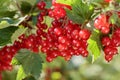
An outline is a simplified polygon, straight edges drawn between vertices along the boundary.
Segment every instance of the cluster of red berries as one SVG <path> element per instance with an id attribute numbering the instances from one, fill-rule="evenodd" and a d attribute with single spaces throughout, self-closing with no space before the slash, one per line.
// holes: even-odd
<path id="1" fill-rule="evenodd" d="M 109 33 L 110 29 L 109 18 L 110 17 L 106 16 L 106 14 L 101 14 L 95 19 L 94 24 L 95 28 L 99 30 L 103 33 L 105 34 Z"/>
<path id="2" fill-rule="evenodd" d="M 42 40 L 45 36 L 46 38 L 47 33 L 43 30 L 47 29 L 47 25 L 44 23 L 41 24 L 40 22 L 44 21 L 43 20 L 43 16 L 45 16 L 48 12 L 47 8 L 46 10 L 45 7 L 46 6 L 45 2 L 42 1 L 39 3 L 38 4 L 39 7 L 37 7 L 41 10 L 43 10 L 38 17 L 38 21 L 39 23 L 37 23 L 38 30 L 36 31 L 37 35 L 33 34 L 29 35 L 30 36 L 25 36 L 24 34 L 19 37 L 19 40 L 16 40 L 13 45 L 8 46 L 4 46 L 0 51 L 1 55 L 0 53 L 0 72 L 4 70 L 11 70 L 12 68 L 11 61 L 15 54 L 21 49 L 28 49 L 34 52 L 38 53 L 39 51 L 40 45 L 42 44 L 46 45 L 44 44 L 44 40 Z"/>
<path id="3" fill-rule="evenodd" d="M 104 46 L 104 50 L 105 58 L 108 62 L 112 60 L 113 56 L 117 54 L 118 52 L 117 46 L 118 48 L 120 45 L 120 28 L 117 28 L 112 35 L 111 38 L 107 36 L 103 37 L 102 40 L 102 45 Z"/>
<path id="4" fill-rule="evenodd" d="M 15 54 L 17 50 L 14 46 L 6 46 L 0 50 L 0 71 L 7 70 L 11 70 L 12 68 L 11 64 L 10 64 L 12 59 Z"/>
<path id="5" fill-rule="evenodd" d="M 19 42 L 16 41 L 17 45 L 18 43 L 17 47 L 18 45 L 21 50 L 22 48 L 25 49 L 23 48 L 28 49 L 36 53 L 40 52 L 39 51 L 39 47 L 41 43 L 40 40 L 41 42 L 41 37 L 37 35 L 33 34 L 32 34 L 27 37 L 24 36 L 24 34 L 22 35 L 18 38 L 22 41 L 21 42 L 17 41 Z"/>
<path id="6" fill-rule="evenodd" d="M 107 36 L 103 37 L 101 43 L 102 41 L 102 44 L 104 47 L 105 58 L 108 62 L 112 60 L 113 56 L 114 55 L 118 53 L 117 47 L 120 46 L 120 37 L 118 37 L 120 34 L 120 29 L 118 28 L 117 28 L 114 33 L 113 33 L 111 38 Z M 111 27 L 115 29 L 117 26 L 114 24 L 110 24 L 109 21 L 111 15 L 113 15 L 109 12 L 111 14 L 107 15 L 107 13 L 105 14 L 100 14 L 95 20 L 94 24 L 95 28 L 99 30 L 104 34 L 108 34 L 110 31 Z M 119 12 L 116 12 L 118 15 L 119 17 Z"/>
<path id="7" fill-rule="evenodd" d="M 89 38 L 91 33 L 89 30 L 85 29 L 81 29 L 81 25 L 73 23 L 72 21 L 67 18 L 65 8 L 67 8 L 71 10 L 71 6 L 63 4 L 57 3 L 53 0 L 52 3 L 53 6 L 49 9 L 45 9 L 46 3 L 43 1 L 38 2 L 37 6 L 41 11 L 37 19 L 37 23 L 36 25 L 37 27 L 36 34 L 32 34 L 28 36 L 25 36 L 24 34 L 19 37 L 19 40 L 16 40 L 13 45 L 3 47 L 0 51 L 0 71 L 5 70 L 10 70 L 12 69 L 11 62 L 12 59 L 15 54 L 21 49 L 28 49 L 38 54 L 39 50 L 47 55 L 46 59 L 49 63 L 50 62 L 55 58 L 58 56 L 62 56 L 63 57 L 67 60 L 71 60 L 69 59 L 74 55 L 83 55 L 81 56 L 86 57 L 88 56 L 87 45 L 88 47 L 87 41 Z M 102 43 L 104 47 L 105 57 L 106 60 L 109 61 L 112 59 L 113 55 L 114 55 L 118 52 L 117 47 L 120 46 L 120 28 L 117 28 L 110 39 L 110 37 L 105 37 L 102 39 Z M 95 21 L 94 26 L 98 29 L 102 31 L 104 33 L 108 33 L 110 29 L 110 26 L 108 22 L 108 19 L 105 14 L 101 14 Z M 48 16 L 52 18 L 53 20 L 50 27 L 49 28 L 45 22 L 44 24 L 44 17 L 47 16 Z M 118 11 L 118 17 L 119 15 L 120 11 L 119 13 Z"/>
<path id="8" fill-rule="evenodd" d="M 108 34 L 110 32 L 110 28 L 115 24 L 111 24 L 110 22 L 110 18 L 112 15 L 112 13 L 108 11 L 108 12 L 101 14 L 95 19 L 94 23 L 94 27 L 99 30 L 104 34 Z M 120 19 L 120 11 L 116 11 L 116 13 Z"/>
<path id="9" fill-rule="evenodd" d="M 49 10 L 49 16 L 54 18 L 58 20 L 61 18 L 64 18 L 66 16 L 66 12 L 63 7 L 59 6 L 54 6 L 54 8 Z"/>
<path id="10" fill-rule="evenodd" d="M 39 47 L 41 39 L 39 36 L 33 34 L 27 37 L 24 36 L 26 35 L 21 35 L 19 38 L 19 40 L 14 42 L 14 44 L 10 46 L 6 46 L 1 49 L 0 52 L 0 71 L 7 70 L 11 70 L 12 68 L 11 61 L 14 56 L 19 50 L 24 48 L 27 49 L 32 50 L 32 51 L 37 53 L 38 51 L 39 53 Z"/>
<path id="11" fill-rule="evenodd" d="M 67 5 L 65 5 L 53 2 L 53 6 L 49 9 L 45 9 L 45 5 L 44 7 L 44 9 L 41 5 L 46 4 L 42 2 L 44 1 L 42 1 L 37 4 L 39 5 L 37 5 L 40 10 L 42 10 L 41 12 L 38 17 L 37 28 L 38 26 L 37 34 L 41 36 L 42 39 L 41 44 L 41 51 L 45 53 L 46 53 L 47 56 L 46 59 L 49 63 L 50 62 L 55 58 L 58 56 L 62 56 L 63 57 L 67 60 L 70 60 L 71 56 L 74 55 L 81 55 L 85 57 L 89 56 L 88 55 L 87 46 L 87 41 L 90 36 L 90 34 L 91 34 L 89 30 L 85 29 L 81 29 L 80 26 L 81 25 L 75 24 L 70 20 L 69 21 L 66 15 L 66 12 L 64 8 L 69 8 L 69 9 L 71 8 Z M 45 16 L 47 15 L 52 18 L 53 18 L 53 20 L 51 24 L 52 24 L 48 29 L 47 26 L 44 22 L 43 24 L 43 17 Z M 42 7 L 42 9 L 40 8 Z M 44 12 L 44 16 L 43 14 Z M 47 28 L 47 32 L 46 30 Z M 62 5 L 64 6 L 61 6 Z"/>
<path id="12" fill-rule="evenodd" d="M 71 6 L 64 4 L 56 3 L 56 0 L 53 0 L 52 3 L 52 7 L 50 8 L 48 13 L 50 17 L 52 17 L 58 20 L 61 18 L 64 18 L 66 15 L 65 7 L 66 8 L 71 10 Z"/>

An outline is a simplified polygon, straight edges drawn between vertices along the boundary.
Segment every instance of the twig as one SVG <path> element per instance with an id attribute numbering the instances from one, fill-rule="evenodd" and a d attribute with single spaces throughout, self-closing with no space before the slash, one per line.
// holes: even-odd
<path id="1" fill-rule="evenodd" d="M 81 25 L 81 29 L 83 29 L 89 21 L 90 20 L 85 20 L 85 22 Z"/>
<path id="2" fill-rule="evenodd" d="M 24 16 L 24 15 L 19 5 L 16 0 L 14 0 L 15 3 L 22 16 Z"/>

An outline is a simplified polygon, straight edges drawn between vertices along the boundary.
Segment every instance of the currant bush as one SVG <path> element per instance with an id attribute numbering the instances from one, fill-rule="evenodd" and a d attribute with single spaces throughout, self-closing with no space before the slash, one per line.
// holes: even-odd
<path id="1" fill-rule="evenodd" d="M 93 5 L 97 6 L 95 4 L 90 5 L 88 11 L 83 10 L 84 14 L 81 13 L 79 9 L 80 6 L 76 5 L 75 6 L 66 4 L 60 3 L 55 0 L 51 1 L 52 6 L 48 8 L 48 7 L 47 3 L 43 0 L 41 0 L 36 4 L 35 8 L 37 7 L 38 12 L 35 26 L 34 28 L 27 24 L 26 21 L 31 24 L 29 21 L 31 20 L 32 22 L 31 18 L 27 20 L 26 19 L 22 22 L 19 24 L 22 25 L 27 26 L 29 32 L 27 33 L 22 33 L 13 43 L 13 44 L 6 45 L 1 47 L 0 54 L 0 72 L 4 71 L 5 70 L 12 70 L 12 66 L 11 62 L 13 57 L 16 55 L 19 50 L 23 49 L 27 49 L 37 54 L 38 52 L 42 53 L 46 55 L 46 61 L 51 62 L 56 58 L 60 56 L 61 57 L 63 57 L 66 61 L 70 60 L 72 56 L 79 56 L 88 57 L 89 53 L 89 49 L 88 48 L 90 44 L 89 45 L 89 40 L 94 40 L 93 36 L 97 34 L 93 34 L 95 30 L 99 32 L 99 36 L 95 37 L 100 38 L 98 41 L 100 41 L 100 49 L 102 49 L 104 53 L 104 57 L 107 62 L 111 61 L 115 55 L 117 55 L 119 50 L 118 49 L 120 46 L 120 20 L 119 22 L 120 16 L 120 11 L 118 10 L 110 10 L 105 7 L 108 6 L 106 7 L 113 5 L 119 7 L 119 4 L 115 3 L 115 1 L 113 0 L 102 0 L 104 1 L 99 4 L 102 4 L 102 8 L 96 8 L 95 8 L 92 12 L 93 6 L 92 8 Z M 46 22 L 46 18 L 47 16 L 50 20 L 51 18 L 50 24 Z M 84 8 L 85 4 L 83 2 L 82 6 L 80 7 L 87 9 L 88 5 Z M 34 33 L 32 33 L 32 29 L 36 29 Z M 86 18 L 86 13 L 89 13 Z M 1 80 L 1 73 L 0 75 L 0 80 Z M 29 16 L 31 17 L 32 16 L 33 18 L 33 15 Z M 31 33 L 29 33 L 30 31 L 31 29 Z M 93 13 L 93 15 L 90 14 Z M 21 15 L 24 16 L 24 14 Z M 90 23 L 93 22 L 93 24 Z M 87 26 L 90 25 L 90 27 Z M 95 43 L 97 44 L 97 41 Z M 97 12 L 98 9 L 98 14 Z M 70 10 L 70 15 L 69 13 Z"/>

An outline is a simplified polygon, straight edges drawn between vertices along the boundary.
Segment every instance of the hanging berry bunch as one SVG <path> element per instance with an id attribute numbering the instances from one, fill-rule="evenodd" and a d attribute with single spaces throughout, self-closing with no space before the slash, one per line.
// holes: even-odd
<path id="1" fill-rule="evenodd" d="M 88 55 L 87 47 L 88 43 L 87 45 L 87 40 L 89 39 L 91 32 L 89 30 L 85 29 L 81 29 L 81 25 L 80 24 L 76 24 L 74 23 L 70 20 L 68 18 L 66 14 L 65 8 L 70 9 L 71 11 L 71 6 L 58 3 L 57 3 L 53 1 L 53 6 L 49 9 L 45 9 L 45 5 L 43 9 L 43 4 L 46 4 L 42 1 L 38 3 L 37 7 L 41 10 L 43 11 L 39 14 L 38 18 L 37 27 L 38 27 L 37 34 L 39 37 L 41 34 L 41 51 L 47 55 L 46 59 L 47 59 L 48 62 L 50 62 L 55 58 L 59 56 L 61 56 L 65 58 L 66 60 L 70 60 L 70 58 L 74 55 L 81 55 L 85 57 L 89 56 Z M 43 20 L 44 16 L 48 16 L 54 19 L 53 20 L 51 23 L 51 26 L 47 28 L 47 25 L 44 22 L 43 24 Z M 47 29 L 47 32 L 46 30 Z"/>
<path id="2" fill-rule="evenodd" d="M 94 25 L 96 29 L 100 30 L 103 34 L 105 34 L 107 35 L 103 35 L 102 40 L 101 38 L 101 42 L 102 44 L 104 49 L 102 50 L 104 50 L 105 58 L 108 62 L 112 60 L 114 54 L 115 56 L 118 52 L 118 48 L 120 45 L 120 37 L 119 39 L 120 32 L 119 34 L 120 30 L 119 27 L 115 24 L 110 23 L 109 20 L 110 22 L 110 16 L 111 18 L 112 14 L 111 12 L 105 12 L 107 13 L 101 14 L 95 19 Z M 119 12 L 117 12 L 119 11 L 115 12 L 116 15 L 119 16 Z M 107 14 L 109 13 L 109 15 Z"/>

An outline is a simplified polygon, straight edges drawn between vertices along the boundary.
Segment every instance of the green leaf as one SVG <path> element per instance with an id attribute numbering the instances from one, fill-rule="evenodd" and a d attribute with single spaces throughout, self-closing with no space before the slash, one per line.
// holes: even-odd
<path id="1" fill-rule="evenodd" d="M 18 1 L 20 3 L 25 1 L 26 2 L 32 5 L 34 5 L 39 1 L 41 0 L 15 0 Z"/>
<path id="2" fill-rule="evenodd" d="M 14 23 L 14 22 L 11 18 L 5 17 L 4 18 L 0 18 L 0 22 L 5 21 L 9 23 L 10 24 Z"/>
<path id="3" fill-rule="evenodd" d="M 12 7 L 11 2 L 13 1 L 9 0 L 0 0 L 0 18 L 6 17 L 10 17 L 13 18 L 13 17 L 16 13 L 15 9 L 11 9 L 11 5 Z"/>
<path id="4" fill-rule="evenodd" d="M 32 21 L 35 26 L 37 22 L 37 16 L 36 15 L 34 16 L 33 14 L 32 19 Z"/>
<path id="5" fill-rule="evenodd" d="M 53 20 L 53 19 L 48 16 L 45 16 L 44 19 L 43 23 L 44 21 L 48 26 L 49 27 L 50 27 Z"/>
<path id="6" fill-rule="evenodd" d="M 50 1 L 46 1 L 46 8 L 50 8 L 52 5 L 51 1 L 49 0 Z"/>
<path id="7" fill-rule="evenodd" d="M 59 3 L 70 5 L 73 3 L 73 0 L 55 0 Z"/>
<path id="8" fill-rule="evenodd" d="M 115 0 L 119 3 L 120 3 L 120 0 Z"/>
<path id="9" fill-rule="evenodd" d="M 5 17 L 0 19 L 0 29 L 12 26 L 19 26 L 20 23 L 24 21 L 27 16 L 23 16 L 25 17 L 22 17 L 16 20 L 10 19 L 12 18 Z"/>
<path id="10" fill-rule="evenodd" d="M 7 6 L 9 4 L 10 0 L 0 0 L 0 6 L 2 7 L 3 6 Z"/>
<path id="11" fill-rule="evenodd" d="M 15 57 L 21 64 L 27 76 L 28 75 L 33 75 L 31 76 L 36 77 L 34 78 L 38 80 L 39 77 L 41 72 L 42 66 L 42 62 L 41 58 L 39 54 L 36 54 L 25 49 L 22 49 L 22 51 L 21 49 Z"/>
<path id="12" fill-rule="evenodd" d="M 36 80 L 33 76 L 29 76 L 23 79 L 24 80 Z"/>
<path id="13" fill-rule="evenodd" d="M 15 31 L 16 29 L 17 31 L 18 27 L 11 26 L 6 28 L 0 29 L 0 46 L 7 45 L 5 44 L 11 43 L 11 37 L 12 35 Z"/>
<path id="14" fill-rule="evenodd" d="M 83 0 L 73 0 L 72 3 L 73 1 L 72 6 L 72 10 L 66 10 L 67 12 L 68 17 L 74 22 L 77 23 L 81 24 L 85 22 L 85 21 L 89 21 L 91 19 L 94 12 L 94 6 L 93 6 L 90 4 L 88 4 L 81 1 Z"/>
<path id="15" fill-rule="evenodd" d="M 13 58 L 11 62 L 12 65 L 20 65 L 19 61 L 15 58 Z"/>
<path id="16" fill-rule="evenodd" d="M 17 39 L 18 39 L 19 36 L 23 34 L 24 34 L 27 29 L 26 27 L 25 29 L 25 27 L 21 25 L 20 27 L 19 25 L 19 27 L 14 33 L 11 38 L 12 43 L 13 42 Z"/>
<path id="17" fill-rule="evenodd" d="M 72 11 L 68 10 L 65 11 L 67 11 L 67 15 L 69 18 L 71 20 L 76 23 L 81 24 L 84 22 L 84 19 L 77 14 Z"/>
<path id="18" fill-rule="evenodd" d="M 100 49 L 101 45 L 100 44 L 100 35 L 99 31 L 94 30 L 92 33 L 92 35 L 90 39 L 88 41 L 88 49 L 92 54 L 92 63 L 99 58 L 101 52 Z"/>
<path id="19" fill-rule="evenodd" d="M 24 71 L 22 66 L 20 66 L 20 67 L 17 74 L 16 80 L 22 80 L 27 76 Z"/>
<path id="20" fill-rule="evenodd" d="M 16 11 L 10 11 L 6 10 L 8 11 L 0 11 L 0 18 L 7 17 L 13 18 L 16 13 Z"/>
<path id="21" fill-rule="evenodd" d="M 112 14 L 112 16 L 110 18 L 110 23 L 115 24 L 116 24 L 116 23 L 118 19 L 118 15 L 116 14 Z"/>
<path id="22" fill-rule="evenodd" d="M 25 1 L 22 1 L 21 5 L 21 9 L 22 13 L 27 14 L 29 13 L 32 7 L 33 6 L 29 3 Z"/>
<path id="23" fill-rule="evenodd" d="M 102 0 L 93 0 L 92 2 L 100 3 L 104 1 Z"/>
<path id="24" fill-rule="evenodd" d="M 18 19 L 14 21 L 13 19 L 13 23 L 11 25 L 15 26 L 19 26 L 19 24 L 25 20 L 28 16 L 27 15 L 23 17 L 21 17 Z"/>
<path id="25" fill-rule="evenodd" d="M 10 26 L 10 24 L 6 21 L 1 21 L 0 24 L 0 29 L 2 29 Z"/>

